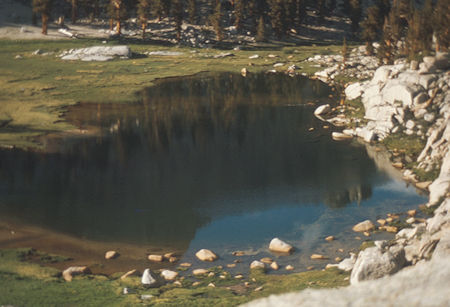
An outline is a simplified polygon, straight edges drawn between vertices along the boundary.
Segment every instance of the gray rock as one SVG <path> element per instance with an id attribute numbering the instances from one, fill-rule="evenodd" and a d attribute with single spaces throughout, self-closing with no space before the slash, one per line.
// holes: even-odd
<path id="1" fill-rule="evenodd" d="M 360 82 L 355 82 L 347 87 L 345 90 L 346 99 L 353 100 L 360 97 L 364 91 L 364 89 Z"/>
<path id="2" fill-rule="evenodd" d="M 352 270 L 356 261 L 356 254 L 352 253 L 351 252 L 350 258 L 346 258 L 339 263 L 338 265 L 338 269 L 345 271 L 347 271 L 347 272 Z"/>
<path id="3" fill-rule="evenodd" d="M 391 81 L 386 84 L 382 91 L 383 99 L 386 103 L 393 104 L 397 101 L 401 102 L 405 106 L 410 106 L 413 104 L 413 100 L 416 94 L 420 93 L 420 88 L 416 85 L 412 84 L 408 84 L 399 82 Z"/>
<path id="4" fill-rule="evenodd" d="M 386 66 L 380 66 L 375 72 L 373 79 L 371 80 L 371 84 L 374 84 L 385 83 L 388 79 L 392 71 L 392 66 L 384 65 Z"/>
<path id="5" fill-rule="evenodd" d="M 448 289 L 450 282 L 450 257 L 448 253 L 440 257 L 435 257 L 430 261 L 420 263 L 413 267 L 403 270 L 397 274 L 380 279 L 368 281 L 347 287 L 335 289 L 307 289 L 300 292 L 296 292 L 280 295 L 274 295 L 248 303 L 244 307 L 272 307 L 281 306 L 285 307 L 304 306 L 312 307 L 335 306 L 359 306 L 363 307 L 382 306 L 450 306 L 450 297 Z"/>
<path id="6" fill-rule="evenodd" d="M 129 58 L 131 55 L 131 49 L 127 46 L 96 46 L 92 47 L 70 50 L 67 54 L 66 52 L 61 58 L 63 60 L 70 60 L 93 61 L 106 61 L 114 59 L 116 57 L 125 58 Z"/>
<path id="7" fill-rule="evenodd" d="M 428 96 L 426 93 L 422 92 L 423 93 L 419 93 L 416 97 L 414 97 L 413 101 L 414 105 L 417 105 L 423 103 L 428 100 L 429 97 Z"/>
<path id="8" fill-rule="evenodd" d="M 374 224 L 369 220 L 365 220 L 365 221 L 359 223 L 352 227 L 353 231 L 358 232 L 362 232 L 369 231 L 375 228 Z"/>
<path id="9" fill-rule="evenodd" d="M 161 272 L 161 276 L 167 281 L 170 281 L 175 280 L 178 275 L 178 272 L 173 271 L 169 270 L 164 270 Z"/>
<path id="10" fill-rule="evenodd" d="M 433 122 L 435 118 L 435 115 L 432 113 L 426 113 L 424 116 L 424 120 L 428 122 Z"/>
<path id="11" fill-rule="evenodd" d="M 428 188 L 430 193 L 428 205 L 433 205 L 437 204 L 439 200 L 450 192 L 450 149 L 446 154 L 443 160 L 440 173 L 438 177 Z"/>
<path id="12" fill-rule="evenodd" d="M 322 105 L 315 109 L 317 110 L 314 111 L 314 115 L 324 115 L 330 112 L 331 108 L 329 104 L 324 104 L 326 105 Z"/>
<path id="13" fill-rule="evenodd" d="M 293 251 L 293 247 L 289 244 L 283 241 L 278 238 L 273 238 L 270 243 L 269 246 L 269 250 L 275 252 L 285 253 L 289 253 Z"/>
<path id="14" fill-rule="evenodd" d="M 142 276 L 141 281 L 142 284 L 146 286 L 155 286 L 157 285 L 157 281 L 156 280 L 152 275 L 150 269 L 145 269 Z"/>
<path id="15" fill-rule="evenodd" d="M 263 271 L 266 267 L 266 265 L 262 262 L 255 260 L 250 264 L 250 269 L 263 269 Z"/>
<path id="16" fill-rule="evenodd" d="M 400 247 L 393 248 L 383 253 L 382 250 L 377 247 L 371 247 L 366 249 L 359 254 L 356 262 L 351 274 L 350 281 L 352 285 L 362 281 L 380 278 L 386 275 L 389 275 L 394 273 L 401 269 L 405 263 L 405 257 L 404 250 Z"/>
<path id="17" fill-rule="evenodd" d="M 406 128 L 409 129 L 413 129 L 415 126 L 415 122 L 411 120 L 408 120 L 405 125 Z"/>
<path id="18" fill-rule="evenodd" d="M 410 69 L 413 70 L 417 70 L 419 66 L 419 65 L 418 61 L 414 60 L 413 59 L 410 63 Z"/>

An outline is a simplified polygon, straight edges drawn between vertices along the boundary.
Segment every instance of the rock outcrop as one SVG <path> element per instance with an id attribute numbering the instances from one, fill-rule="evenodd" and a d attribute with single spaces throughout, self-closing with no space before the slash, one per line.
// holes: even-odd
<path id="1" fill-rule="evenodd" d="M 70 60 L 93 61 L 107 61 L 112 60 L 115 58 L 127 59 L 131 57 L 131 49 L 127 46 L 96 46 L 92 47 L 76 49 L 73 49 L 63 52 L 60 56 L 62 60 Z"/>

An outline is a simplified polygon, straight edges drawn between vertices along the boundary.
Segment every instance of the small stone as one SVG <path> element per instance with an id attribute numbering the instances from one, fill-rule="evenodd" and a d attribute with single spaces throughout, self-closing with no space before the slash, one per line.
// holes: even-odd
<path id="1" fill-rule="evenodd" d="M 106 260 L 117 258 L 119 255 L 119 253 L 115 251 L 107 251 L 105 254 L 105 259 L 108 259 Z"/>
<path id="2" fill-rule="evenodd" d="M 415 209 L 411 209 L 413 210 L 408 210 L 407 213 L 409 216 L 415 216 L 417 214 L 417 210 Z"/>
<path id="3" fill-rule="evenodd" d="M 241 274 L 236 275 L 234 278 L 237 279 L 242 279 L 245 277 Z"/>
<path id="4" fill-rule="evenodd" d="M 385 225 L 387 221 L 384 219 L 378 219 L 377 222 L 379 224 L 382 226 L 384 226 Z"/>
<path id="5" fill-rule="evenodd" d="M 362 233 L 365 235 L 363 236 L 369 237 L 370 235 L 370 233 L 366 231 Z"/>
<path id="6" fill-rule="evenodd" d="M 140 296 L 141 300 L 147 300 L 152 298 L 153 296 L 154 295 L 147 294 L 143 294 Z"/>
<path id="7" fill-rule="evenodd" d="M 201 283 L 197 281 L 193 283 L 192 286 L 195 287 L 201 284 Z"/>
<path id="8" fill-rule="evenodd" d="M 316 267 L 312 266 L 308 266 L 307 269 L 309 271 L 314 269 Z"/>
<path id="9" fill-rule="evenodd" d="M 133 276 L 138 275 L 138 271 L 135 269 L 132 270 L 127 272 L 120 277 L 121 280 L 123 280 L 131 276 Z"/>
<path id="10" fill-rule="evenodd" d="M 169 270 L 164 270 L 161 272 L 161 276 L 167 281 L 170 281 L 175 280 L 178 275 L 178 272 L 173 271 Z"/>
<path id="11" fill-rule="evenodd" d="M 417 188 L 424 190 L 427 190 L 430 185 L 431 185 L 432 181 L 426 181 L 424 182 L 419 182 L 415 184 Z"/>
<path id="12" fill-rule="evenodd" d="M 335 268 L 338 267 L 338 264 L 334 264 L 328 263 L 325 267 L 326 270 L 331 268 Z"/>
<path id="13" fill-rule="evenodd" d="M 224 275 L 220 275 L 219 278 L 222 279 L 226 279 L 226 276 Z"/>
<path id="14" fill-rule="evenodd" d="M 145 269 L 141 279 L 141 283 L 146 286 L 152 286 L 156 285 L 157 281 L 156 280 L 152 275 L 150 269 Z"/>
<path id="15" fill-rule="evenodd" d="M 292 265 L 288 265 L 284 268 L 288 271 L 290 271 L 294 270 L 294 267 Z"/>
<path id="16" fill-rule="evenodd" d="M 228 269 L 229 268 L 233 268 L 236 267 L 236 264 L 234 263 L 230 264 L 227 264 Z"/>
<path id="17" fill-rule="evenodd" d="M 293 251 L 293 247 L 289 244 L 283 241 L 278 238 L 273 238 L 275 239 L 272 239 L 269 245 L 269 250 L 270 250 L 274 252 L 287 253 L 291 253 L 289 252 Z"/>
<path id="18" fill-rule="evenodd" d="M 335 257 L 334 261 L 335 260 L 337 262 L 341 262 L 343 259 L 340 257 Z"/>
<path id="19" fill-rule="evenodd" d="M 244 256 L 245 254 L 245 252 L 243 251 L 236 251 L 232 252 L 232 255 L 237 256 Z"/>
<path id="20" fill-rule="evenodd" d="M 215 275 L 215 273 L 213 272 L 211 272 L 206 276 L 210 277 L 214 277 Z"/>
<path id="21" fill-rule="evenodd" d="M 415 222 L 415 218 L 413 217 L 411 217 L 407 219 L 406 222 L 406 223 L 411 224 Z"/>
<path id="22" fill-rule="evenodd" d="M 340 248 L 339 247 L 338 252 L 343 253 L 344 251 L 344 249 Z"/>
<path id="23" fill-rule="evenodd" d="M 314 111 L 314 115 L 324 115 L 330 112 L 331 108 L 329 104 L 324 104 L 326 105 L 322 105 L 315 109 L 317 110 Z"/>
<path id="24" fill-rule="evenodd" d="M 329 258 L 323 255 L 319 254 L 312 254 L 310 257 L 310 259 L 315 260 L 322 260 L 329 259 Z"/>
<path id="25" fill-rule="evenodd" d="M 182 284 L 180 281 L 175 281 L 173 284 L 177 286 L 180 286 L 181 288 Z"/>
<path id="26" fill-rule="evenodd" d="M 173 252 L 168 253 L 164 254 L 164 258 L 168 260 L 173 257 L 174 257 L 175 253 Z"/>
<path id="27" fill-rule="evenodd" d="M 179 261 L 178 260 L 178 258 L 177 257 L 173 257 L 173 256 L 169 258 L 169 262 L 172 263 Z"/>
<path id="28" fill-rule="evenodd" d="M 249 287 L 250 285 L 250 283 L 248 282 L 244 282 L 244 286 L 246 287 Z"/>
<path id="29" fill-rule="evenodd" d="M 208 287 L 216 287 L 214 283 L 210 283 L 209 282 Z"/>
<path id="30" fill-rule="evenodd" d="M 254 289 L 255 292 L 259 292 L 259 291 L 263 290 L 263 286 L 261 286 Z"/>
<path id="31" fill-rule="evenodd" d="M 270 266 L 273 270 L 278 270 L 279 268 L 279 264 L 278 266 L 277 261 L 276 263 L 275 261 L 271 263 Z"/>
<path id="32" fill-rule="evenodd" d="M 256 260 L 254 261 L 250 264 L 250 269 L 265 269 L 265 267 L 266 267 L 264 263 Z"/>
<path id="33" fill-rule="evenodd" d="M 273 261 L 273 259 L 268 257 L 263 257 L 265 258 L 260 259 L 260 261 L 267 264 L 271 264 Z"/>
<path id="34" fill-rule="evenodd" d="M 209 271 L 205 269 L 196 269 L 194 270 L 193 271 L 193 275 L 197 276 L 207 274 Z"/>
<path id="35" fill-rule="evenodd" d="M 336 240 L 335 239 L 335 237 L 333 236 L 329 236 L 324 239 L 329 242 Z"/>
<path id="36" fill-rule="evenodd" d="M 387 232 L 396 233 L 398 232 L 398 228 L 394 226 L 386 226 L 384 227 Z"/>
<path id="37" fill-rule="evenodd" d="M 89 274 L 90 272 L 89 268 L 86 266 L 73 266 L 68 268 L 62 272 L 62 276 L 65 280 L 69 282 L 72 281 L 73 277 L 73 276 L 78 275 L 85 274 Z"/>
<path id="38" fill-rule="evenodd" d="M 392 217 L 388 217 L 387 219 L 386 217 L 386 222 L 389 223 L 390 223 L 394 220 L 393 219 Z"/>
<path id="39" fill-rule="evenodd" d="M 211 251 L 207 249 L 201 249 L 195 254 L 198 259 L 202 261 L 207 261 L 211 262 L 216 260 L 218 258 L 216 254 Z"/>
<path id="40" fill-rule="evenodd" d="M 394 168 L 402 169 L 404 166 L 402 162 L 396 162 L 391 164 L 393 165 L 392 166 L 396 167 Z"/>
<path id="41" fill-rule="evenodd" d="M 241 75 L 244 77 L 246 77 L 248 73 L 248 70 L 246 68 L 242 68 L 241 71 Z"/>
<path id="42" fill-rule="evenodd" d="M 163 260 L 163 256 L 161 255 L 149 255 L 148 258 L 148 260 L 155 262 L 162 262 Z"/>
<path id="43" fill-rule="evenodd" d="M 354 230 L 352 231 L 359 232 L 369 231 L 373 229 L 374 229 L 375 226 L 373 224 L 370 220 L 366 220 L 360 223 L 359 223 L 352 228 Z"/>
<path id="44" fill-rule="evenodd" d="M 193 265 L 190 263 L 188 263 L 184 262 L 186 263 L 181 263 L 180 266 L 183 267 L 190 267 Z"/>

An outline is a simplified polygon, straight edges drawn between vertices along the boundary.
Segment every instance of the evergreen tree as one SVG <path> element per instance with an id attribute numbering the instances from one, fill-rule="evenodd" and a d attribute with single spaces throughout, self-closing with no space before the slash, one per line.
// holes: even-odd
<path id="1" fill-rule="evenodd" d="M 438 0 L 435 6 L 433 17 L 433 26 L 436 38 L 436 52 L 441 50 L 446 51 L 450 48 L 450 8 L 448 0 Z"/>
<path id="2" fill-rule="evenodd" d="M 170 14 L 172 1 L 170 0 L 160 0 L 162 3 L 163 16 L 165 17 L 169 17 Z"/>
<path id="3" fill-rule="evenodd" d="M 41 14 L 42 26 L 42 34 L 47 35 L 48 29 L 48 23 L 50 16 L 52 6 L 53 2 L 52 0 L 33 0 L 32 2 L 33 8 L 33 12 L 36 14 Z"/>
<path id="4" fill-rule="evenodd" d="M 178 42 L 181 40 L 181 33 L 182 27 L 181 29 L 183 18 L 183 0 L 175 0 L 175 2 L 173 8 L 174 11 L 173 14 L 175 21 L 176 34 L 176 38 Z"/>
<path id="5" fill-rule="evenodd" d="M 282 38 L 285 34 L 287 30 L 287 26 L 286 22 L 284 4 L 282 0 L 272 0 L 271 3 L 270 14 L 272 26 L 273 29 L 278 38 Z"/>
<path id="6" fill-rule="evenodd" d="M 113 23 L 114 21 L 116 24 L 116 34 L 119 35 L 121 34 L 122 22 L 122 21 L 126 19 L 127 14 L 126 13 L 126 8 L 123 0 L 110 0 L 110 2 L 108 8 L 108 13 L 110 16 L 110 28 L 112 31 Z"/>
<path id="7" fill-rule="evenodd" d="M 431 26 L 427 26 L 428 22 L 427 21 L 429 17 L 425 16 L 423 11 L 416 9 L 411 16 L 408 21 L 409 27 L 408 26 L 407 41 L 408 51 L 410 59 L 414 59 L 419 53 L 426 54 L 430 51 L 432 43 L 432 31 L 429 31 Z"/>
<path id="8" fill-rule="evenodd" d="M 379 24 L 381 25 L 383 24 L 385 19 L 388 15 L 391 9 L 390 0 L 376 0 L 375 3 L 375 4 L 379 11 L 379 17 L 380 21 Z"/>
<path id="9" fill-rule="evenodd" d="M 322 21 L 325 15 L 326 10 L 325 1 L 326 0 L 317 0 L 317 4 L 316 8 L 318 12 L 319 20 Z"/>
<path id="10" fill-rule="evenodd" d="M 362 30 L 361 37 L 366 43 L 366 52 L 369 56 L 373 54 L 373 47 L 372 43 L 377 39 L 378 35 L 378 29 L 380 29 L 379 9 L 375 6 L 372 6 L 367 9 L 367 16 L 361 24 Z"/>
<path id="11" fill-rule="evenodd" d="M 150 16 L 151 4 L 151 0 L 139 0 L 137 10 L 137 12 L 141 26 L 142 30 L 142 37 L 144 40 L 145 36 L 145 33 Z"/>
<path id="12" fill-rule="evenodd" d="M 196 0 L 188 0 L 188 8 L 189 22 L 192 24 L 196 24 L 197 20 L 197 9 Z"/>
<path id="13" fill-rule="evenodd" d="M 342 48 L 342 49 L 341 53 L 342 51 L 343 63 L 343 68 L 347 67 L 346 66 L 346 62 L 348 57 L 348 48 L 346 40 L 346 37 L 344 37 Z"/>
<path id="14" fill-rule="evenodd" d="M 389 22 L 389 18 L 386 17 L 383 27 L 383 31 L 379 49 L 377 51 L 377 56 L 379 59 L 381 64 L 393 64 L 394 58 L 396 39 L 395 41 L 393 30 Z"/>
<path id="15" fill-rule="evenodd" d="M 78 0 L 70 0 L 71 6 L 71 18 L 72 24 L 75 24 L 77 20 L 78 16 Z"/>
<path id="16" fill-rule="evenodd" d="M 306 1 L 304 0 L 296 0 L 296 12 L 297 16 L 296 23 L 299 27 L 302 24 L 305 18 L 306 14 Z"/>
<path id="17" fill-rule="evenodd" d="M 361 0 L 351 0 L 349 1 L 350 9 L 350 15 L 351 23 L 352 33 L 357 33 L 359 30 L 359 25 L 361 18 Z"/>
<path id="18" fill-rule="evenodd" d="M 258 24 L 256 36 L 255 38 L 257 42 L 263 42 L 266 40 L 265 25 L 263 16 L 260 16 Z"/>
<path id="19" fill-rule="evenodd" d="M 223 17 L 221 4 L 220 0 L 219 2 L 218 0 L 215 8 L 214 13 L 211 17 L 211 23 L 216 33 L 216 37 L 218 41 L 222 41 L 223 39 L 222 20 Z"/>
<path id="20" fill-rule="evenodd" d="M 163 16 L 163 7 L 162 0 L 153 0 L 152 3 L 153 12 L 156 17 L 157 17 L 158 21 L 162 21 L 161 20 Z"/>
<path id="21" fill-rule="evenodd" d="M 245 3 L 246 0 L 236 0 L 234 1 L 235 9 L 235 23 L 234 23 L 237 30 L 238 31 L 240 31 L 242 28 L 242 24 L 244 19 Z"/>

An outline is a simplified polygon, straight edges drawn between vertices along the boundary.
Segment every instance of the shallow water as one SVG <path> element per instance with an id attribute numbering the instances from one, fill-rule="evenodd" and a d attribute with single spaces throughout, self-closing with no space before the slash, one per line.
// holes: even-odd
<path id="1" fill-rule="evenodd" d="M 282 75 L 251 75 L 246 78 L 225 73 L 162 80 L 137 95 L 135 103 L 124 105 L 105 105 L 86 102 L 69 109 L 66 118 L 83 129 L 101 128 L 95 136 L 72 138 L 53 146 L 54 153 L 39 153 L 15 151 L 0 151 L 0 214 L 3 220 L 14 220 L 93 240 L 173 247 L 186 251 L 182 260 L 195 262 L 193 255 L 199 248 L 211 248 L 222 257 L 218 264 L 233 263 L 232 250 L 244 250 L 247 254 L 235 270 L 246 270 L 249 260 L 267 256 L 276 257 L 281 264 L 291 263 L 300 271 L 312 262 L 308 260 L 310 253 L 323 253 L 334 257 L 341 246 L 348 249 L 359 245 L 351 231 L 351 225 L 368 218 L 372 219 L 390 212 L 400 212 L 415 206 L 425 200 L 401 182 L 390 177 L 370 159 L 364 146 L 332 141 L 330 135 L 331 131 L 312 115 L 315 102 L 327 102 L 330 89 L 321 82 L 298 77 L 294 78 Z M 269 254 L 266 247 L 273 237 L 279 237 L 293 244 L 297 250 L 293 255 L 283 257 Z M 324 237 L 333 234 L 339 239 L 332 243 L 324 243 Z"/>

